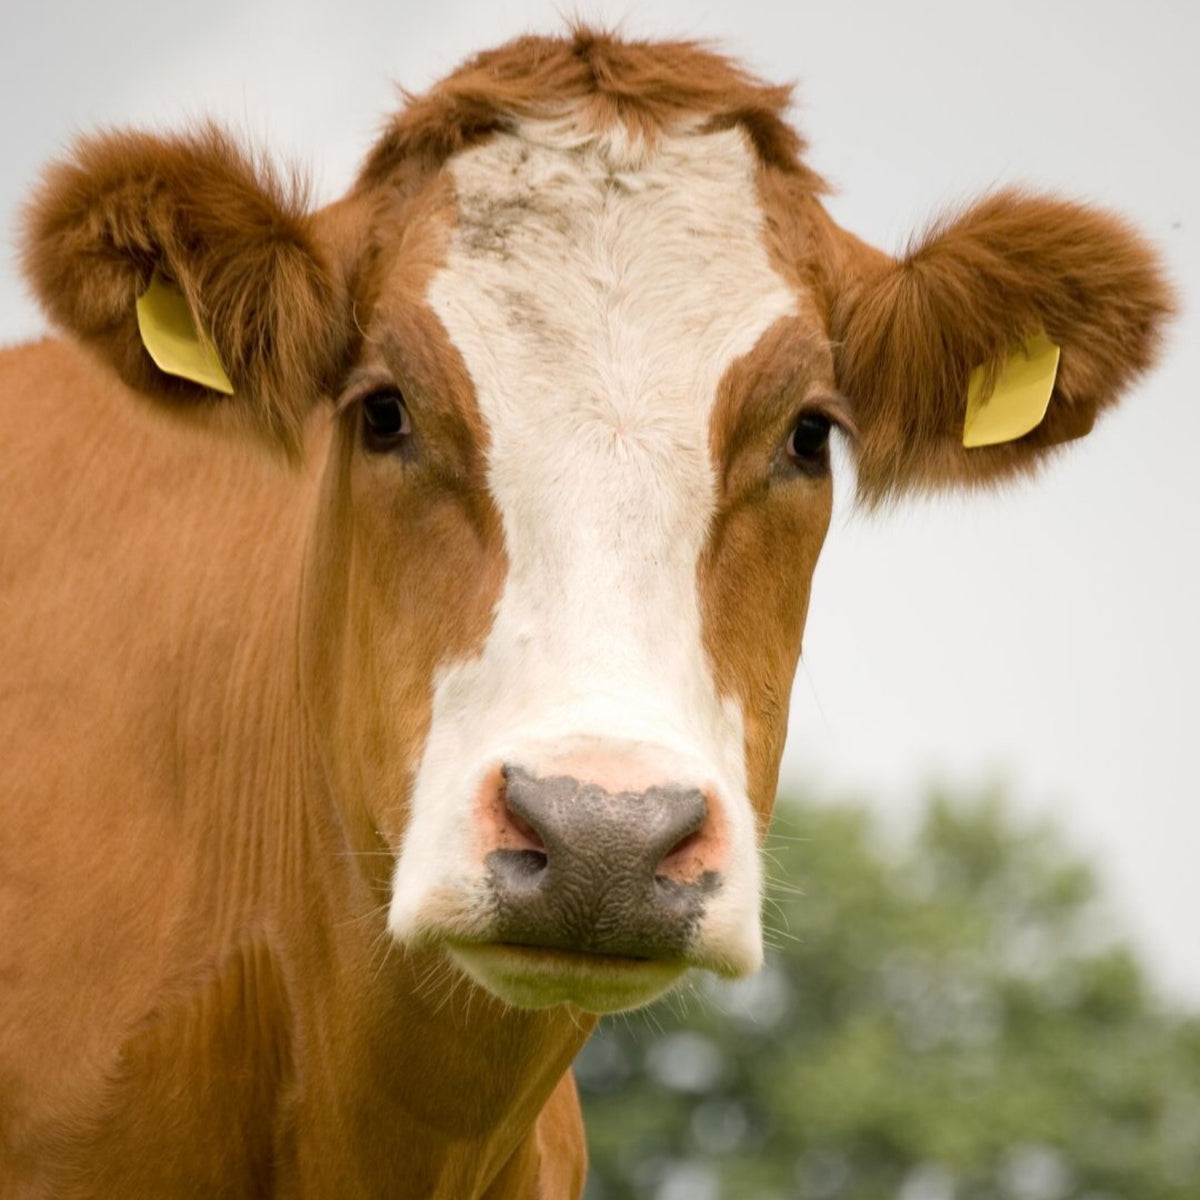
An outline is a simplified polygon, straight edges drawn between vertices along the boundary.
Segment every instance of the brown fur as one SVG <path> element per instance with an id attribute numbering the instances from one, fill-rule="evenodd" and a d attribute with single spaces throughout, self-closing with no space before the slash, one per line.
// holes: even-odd
<path id="1" fill-rule="evenodd" d="M 1044 449 L 1081 435 L 1155 359 L 1174 300 L 1152 249 L 1123 221 L 1102 211 L 1045 197 L 1006 192 L 985 199 L 957 217 L 944 218 L 899 261 L 880 270 L 873 259 L 866 280 L 847 288 L 835 283 L 832 322 L 839 386 L 851 397 L 862 436 L 859 445 L 859 493 L 872 503 L 908 489 L 950 485 L 984 485 L 1036 466 Z M 961 442 L 968 376 L 977 365 L 997 371 L 1012 346 L 1041 329 L 1062 349 L 1059 371 L 1046 420 L 1022 439 L 998 446 L 964 449 Z"/>
<path id="2" fill-rule="evenodd" d="M 234 409 L 295 452 L 308 410 L 328 390 L 343 365 L 348 339 L 350 310 L 313 238 L 302 185 L 247 157 L 230 137 L 210 124 L 189 136 L 167 139 L 139 133 L 114 133 L 79 141 L 73 158 L 50 168 L 27 210 L 23 258 L 24 270 L 49 316 L 102 353 L 128 383 L 142 390 L 193 401 L 214 400 L 208 389 L 163 374 L 151 362 L 137 331 L 134 303 L 157 269 L 180 286 L 201 328 L 210 335 L 236 392 Z"/>
<path id="3" fill-rule="evenodd" d="M 353 819 L 360 850 L 378 852 L 398 845 L 408 815 L 400 804 L 380 810 L 378 796 L 407 797 L 431 716 L 429 681 L 442 658 L 471 657 L 483 644 L 507 569 L 500 520 L 485 483 L 487 442 L 466 365 L 423 299 L 430 279 L 441 263 L 453 216 L 452 197 L 446 188 L 436 185 L 390 210 L 381 223 L 396 231 L 379 253 L 360 318 L 368 333 L 361 358 L 337 412 L 340 437 L 327 465 L 324 485 L 329 499 L 315 537 L 314 578 L 326 581 L 313 601 L 331 614 L 305 649 L 322 726 L 343 741 L 326 747 L 346 820 Z M 421 430 L 422 468 L 400 478 L 391 459 L 356 455 L 359 415 L 352 401 L 358 393 L 385 384 L 398 385 L 416 410 Z M 355 590 L 352 598 L 324 594 L 334 586 Z M 406 547 L 403 554 L 380 553 L 389 544 Z"/>
<path id="4" fill-rule="evenodd" d="M 823 188 L 820 178 L 802 163 L 803 139 L 781 118 L 791 99 L 791 87 L 764 84 L 732 62 L 692 42 L 654 42 L 625 41 L 579 26 L 569 40 L 528 36 L 475 56 L 423 97 L 408 97 L 405 108 L 390 124 L 364 165 L 359 184 L 370 187 L 385 183 L 399 166 L 415 159 L 434 166 L 492 132 L 509 126 L 516 116 L 559 116 L 569 105 L 581 106 L 585 124 L 600 131 L 619 121 L 651 146 L 660 132 L 686 120 L 721 128 L 737 123 L 745 129 L 764 162 L 802 178 L 811 189 Z"/>
<path id="5" fill-rule="evenodd" d="M 462 580 L 438 567 L 447 554 L 465 564 L 477 535 L 436 487 L 409 489 L 404 564 L 380 555 L 374 520 L 338 525 L 340 484 L 327 419 L 310 431 L 308 464 L 298 472 L 160 417 L 70 345 L 43 342 L 0 357 L 5 556 L 0 602 L 0 739 L 7 748 L 0 780 L 0 924 L 22 934 L 0 945 L 0 1081 L 0 1197 L 153 1197 L 187 1194 L 182 1177 L 224 1196 L 398 1196 L 525 1200 L 544 1178 L 576 1189 L 546 1192 L 547 1200 L 577 1195 L 585 1158 L 582 1132 L 564 1075 L 592 1020 L 570 1012 L 516 1013 L 452 978 L 436 955 L 388 950 L 381 906 L 402 810 L 380 802 L 412 767 L 406 738 L 420 738 L 426 710 L 416 703 L 387 731 L 374 725 L 388 704 L 422 693 L 418 679 L 451 611 L 463 612 Z M 375 582 L 415 614 L 410 637 L 430 643 L 405 664 L 406 645 L 370 639 L 384 599 Z M 368 624 L 348 622 L 341 588 L 355 584 Z M 496 584 L 485 573 L 472 600 L 484 614 Z M 479 636 L 479 620 L 466 619 L 452 631 L 466 645 Z M 326 520 L 333 526 L 315 554 L 307 549 Z M 66 474 L 71 486 L 47 489 L 45 480 Z M 62 390 L 47 408 L 46 379 Z M 561 1157 L 544 1165 L 543 1144 Z"/>
<path id="6" fill-rule="evenodd" d="M 779 452 L 797 415 L 811 398 L 833 396 L 831 355 L 824 337 L 813 337 L 811 313 L 777 322 L 752 353 L 735 363 L 722 382 L 710 432 L 711 455 L 719 467 L 718 510 L 700 567 L 698 580 L 706 645 L 722 693 L 736 696 L 744 713 L 748 790 L 764 833 L 770 820 L 787 726 L 790 690 L 800 653 L 812 577 L 833 509 L 831 475 L 808 477 L 793 471 Z"/>
<path id="7" fill-rule="evenodd" d="M 291 1054 L 294 1031 L 285 987 L 267 939 L 235 945 L 211 970 L 171 985 L 154 1010 L 129 1032 L 106 1079 L 96 1121 L 81 1144 L 66 1144 L 59 1153 L 60 1198 L 103 1196 L 270 1195 L 276 1185 L 275 1123 L 294 1082 Z M 187 1114 L 189 1124 L 205 1129 L 208 1137 L 163 1136 L 162 1114 Z M 188 1073 L 162 1069 L 170 1059 L 188 1063 Z M 138 1144 L 159 1146 L 156 1154 L 129 1153 Z"/>
<path id="8" fill-rule="evenodd" d="M 46 311 L 160 405 L 136 405 L 118 380 L 69 343 L 44 343 L 0 355 L 4 553 L 0 561 L 1 927 L 0 953 L 0 1196 L 26 1198 L 184 1194 L 559 1200 L 580 1194 L 586 1156 L 569 1064 L 592 1024 L 578 1013 L 512 1011 L 447 972 L 438 952 L 390 950 L 382 914 L 439 661 L 473 654 L 486 637 L 507 564 L 499 516 L 486 486 L 486 438 L 465 364 L 423 299 L 456 214 L 444 160 L 518 117 L 579 105 L 596 130 L 621 120 L 651 149 L 661 129 L 741 126 L 756 151 L 766 250 L 799 302 L 724 379 L 710 435 L 720 505 L 699 570 L 704 637 L 720 689 L 743 705 L 750 793 L 764 826 L 770 811 L 811 580 L 831 508 L 828 475 L 790 476 L 781 450 L 799 405 L 852 409 L 867 500 L 940 484 L 988 482 L 1031 467 L 1044 447 L 1080 433 L 1152 359 L 1171 299 L 1149 248 L 1115 217 L 1056 201 L 1001 194 L 940 227 L 898 263 L 836 228 L 782 113 L 790 96 L 692 44 L 625 43 L 581 29 L 563 42 L 528 37 L 474 59 L 391 122 L 348 197 L 311 215 L 300 192 L 211 128 L 178 140 L 120 133 L 81 143 L 71 161 L 50 170 L 29 211 L 23 261 Z M 1046 424 L 1013 445 L 966 452 L 960 442 L 966 375 L 1039 327 L 1063 346 L 1060 379 Z M 156 268 L 178 281 L 237 388 L 229 401 L 160 374 L 139 345 L 133 302 Z M 367 387 L 396 382 L 411 399 L 422 443 L 412 464 L 357 452 L 357 399 Z M 296 470 L 165 417 L 197 402 L 292 449 Z"/>

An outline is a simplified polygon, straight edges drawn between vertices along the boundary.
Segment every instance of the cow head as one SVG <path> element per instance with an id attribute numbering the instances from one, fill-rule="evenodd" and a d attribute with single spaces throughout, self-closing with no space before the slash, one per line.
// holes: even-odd
<path id="1" fill-rule="evenodd" d="M 694 965 L 736 977 L 761 961 L 759 841 L 770 814 L 812 576 L 831 512 L 829 433 L 840 428 L 858 459 L 860 493 L 870 502 L 943 485 L 977 487 L 1032 469 L 1052 445 L 1080 435 L 1151 360 L 1170 299 L 1150 250 L 1115 217 L 1051 199 L 1000 194 L 939 225 L 900 260 L 870 249 L 832 224 L 796 136 L 780 119 L 788 95 L 691 46 L 623 44 L 581 32 L 571 41 L 524 40 L 473 61 L 395 118 L 347 198 L 318 213 L 214 130 L 174 140 L 118 134 L 82 144 L 74 160 L 52 170 L 30 213 L 25 265 L 51 315 L 103 353 L 138 390 L 218 415 L 320 466 L 301 590 L 303 677 L 313 736 L 352 843 L 393 855 L 387 925 L 403 946 L 437 945 L 482 986 L 523 1007 L 570 1002 L 598 1012 L 645 1002 Z M 1063 349 L 1050 409 L 1036 430 L 1001 446 L 962 447 L 967 377 L 1041 330 Z M 156 272 L 175 282 L 230 376 L 231 398 L 160 372 L 135 328 L 134 303 Z"/>

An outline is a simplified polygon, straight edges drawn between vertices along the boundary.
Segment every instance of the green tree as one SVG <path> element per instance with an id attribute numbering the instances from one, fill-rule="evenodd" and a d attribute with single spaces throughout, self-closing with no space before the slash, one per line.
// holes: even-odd
<path id="1" fill-rule="evenodd" d="M 854 808 L 783 805 L 781 823 L 787 834 L 770 840 L 769 961 L 760 976 L 735 986 L 699 981 L 689 994 L 602 1024 L 577 1064 L 592 1157 L 587 1200 L 1195 1200 L 1200 1197 L 1200 1019 L 1170 1014 L 1155 1003 L 1131 951 L 1111 941 L 1091 872 L 1068 855 L 1051 829 L 1018 827 L 995 797 L 963 807 L 934 796 L 919 832 L 902 853 L 881 850 L 865 813 Z"/>

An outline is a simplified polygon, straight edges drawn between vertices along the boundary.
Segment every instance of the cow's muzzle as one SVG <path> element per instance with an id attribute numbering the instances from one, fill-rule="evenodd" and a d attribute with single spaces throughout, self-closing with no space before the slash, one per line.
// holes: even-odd
<path id="1" fill-rule="evenodd" d="M 505 844 L 486 855 L 488 887 L 495 911 L 494 940 L 506 944 L 639 959 L 682 959 L 692 945 L 708 899 L 721 887 L 721 874 L 710 866 L 713 835 L 710 807 L 699 788 L 659 786 L 642 791 L 611 792 L 567 775 L 537 777 L 511 764 L 502 770 L 502 819 L 507 826 Z"/>

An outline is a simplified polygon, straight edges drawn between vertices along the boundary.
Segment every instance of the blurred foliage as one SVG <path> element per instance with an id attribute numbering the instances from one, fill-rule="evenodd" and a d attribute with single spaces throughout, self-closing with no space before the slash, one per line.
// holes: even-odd
<path id="1" fill-rule="evenodd" d="M 592 1155 L 587 1200 L 1191 1200 L 1200 1199 L 1200 1019 L 1171 1015 L 1154 1002 L 1132 953 L 1111 940 L 1090 871 L 1069 856 L 1051 829 L 1018 827 L 995 797 L 964 806 L 934 796 L 919 831 L 904 851 L 884 852 L 864 811 L 783 804 L 769 844 L 768 962 L 758 977 L 735 985 L 703 980 L 646 1011 L 605 1020 L 576 1063 Z"/>

